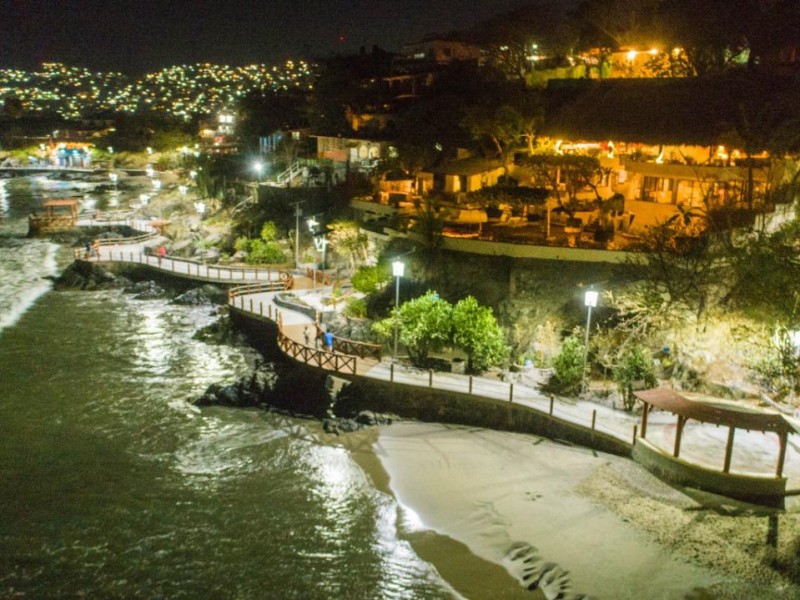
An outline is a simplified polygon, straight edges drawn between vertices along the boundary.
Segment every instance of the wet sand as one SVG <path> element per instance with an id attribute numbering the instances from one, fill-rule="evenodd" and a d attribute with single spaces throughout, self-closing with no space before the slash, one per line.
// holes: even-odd
<path id="1" fill-rule="evenodd" d="M 438 424 L 399 423 L 370 434 L 372 445 L 363 437 L 350 451 L 380 489 L 390 490 L 402 508 L 401 532 L 423 559 L 430 561 L 456 590 L 467 598 L 555 598 L 559 593 L 565 598 L 593 597 L 619 599 L 709 597 L 699 589 L 735 589 L 739 583 L 736 576 L 689 559 L 663 545 L 652 535 L 602 501 L 595 488 L 606 488 L 611 474 L 622 472 L 642 483 L 635 489 L 620 490 L 627 499 L 646 493 L 651 500 L 680 512 L 697 508 L 697 503 L 650 476 L 631 461 L 530 436 Z M 538 589 L 535 594 L 524 589 L 532 584 Z M 365 451 L 368 444 L 374 452 Z"/>

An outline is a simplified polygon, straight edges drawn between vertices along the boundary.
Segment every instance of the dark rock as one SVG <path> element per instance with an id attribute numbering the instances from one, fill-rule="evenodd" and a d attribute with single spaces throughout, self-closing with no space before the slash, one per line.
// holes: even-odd
<path id="1" fill-rule="evenodd" d="M 201 287 L 192 289 L 180 295 L 173 300 L 173 303 L 184 305 L 221 304 L 225 304 L 227 300 L 227 292 L 216 286 L 210 285 L 205 285 Z"/>
<path id="2" fill-rule="evenodd" d="M 350 419 L 332 418 L 328 418 L 323 421 L 323 430 L 327 433 L 338 435 L 342 433 L 349 433 L 358 431 L 364 427 L 354 420 Z"/>
<path id="3" fill-rule="evenodd" d="M 358 413 L 354 419 L 357 423 L 368 426 L 391 425 L 395 417 L 391 415 L 364 410 Z"/>
<path id="4" fill-rule="evenodd" d="M 93 263 L 83 262 L 74 262 L 63 271 L 60 276 L 54 279 L 54 287 L 57 289 L 78 289 L 90 291 L 123 287 L 127 281 L 125 278 L 120 278 L 101 266 Z"/>
<path id="5" fill-rule="evenodd" d="M 127 286 L 124 290 L 125 293 L 133 294 L 136 299 L 149 299 L 162 298 L 168 293 L 153 281 L 141 281 Z"/>

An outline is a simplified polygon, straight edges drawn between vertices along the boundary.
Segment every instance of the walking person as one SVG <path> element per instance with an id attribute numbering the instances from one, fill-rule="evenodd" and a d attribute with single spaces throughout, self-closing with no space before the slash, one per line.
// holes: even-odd
<path id="1" fill-rule="evenodd" d="M 95 239 L 92 243 L 92 253 L 95 257 L 99 259 L 100 255 L 100 245 L 99 240 Z"/>
<path id="2" fill-rule="evenodd" d="M 157 250 L 159 267 L 161 267 L 162 263 L 162 261 L 166 256 L 166 249 L 164 245 L 160 245 Z"/>
<path id="3" fill-rule="evenodd" d="M 305 347 L 310 345 L 310 334 L 309 327 L 305 326 L 303 333 Z"/>

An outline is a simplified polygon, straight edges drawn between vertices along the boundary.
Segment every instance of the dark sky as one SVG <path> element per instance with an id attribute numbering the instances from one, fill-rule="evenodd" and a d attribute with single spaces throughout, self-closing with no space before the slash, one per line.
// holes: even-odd
<path id="1" fill-rule="evenodd" d="M 136 75 L 176 64 L 203 62 L 227 63 L 235 66 L 254 63 L 271 63 L 287 59 L 355 52 L 363 45 L 369 49 L 374 43 L 388 50 L 398 50 L 403 43 L 417 40 L 427 33 L 442 33 L 468 27 L 486 18 L 529 3 L 525 0 L 162 0 L 0 0 L 0 68 L 35 69 L 41 62 L 57 61 L 98 70 L 114 70 Z"/>

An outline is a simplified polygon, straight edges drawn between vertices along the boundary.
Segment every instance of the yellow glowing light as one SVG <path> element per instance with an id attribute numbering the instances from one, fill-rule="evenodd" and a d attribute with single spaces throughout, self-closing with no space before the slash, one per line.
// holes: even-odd
<path id="1" fill-rule="evenodd" d="M 633 62 L 638 54 L 638 52 L 634 50 L 630 50 L 626 55 L 629 62 Z"/>
<path id="2" fill-rule="evenodd" d="M 651 48 L 648 52 L 651 56 L 655 56 L 658 54 L 658 50 L 654 48 Z"/>

